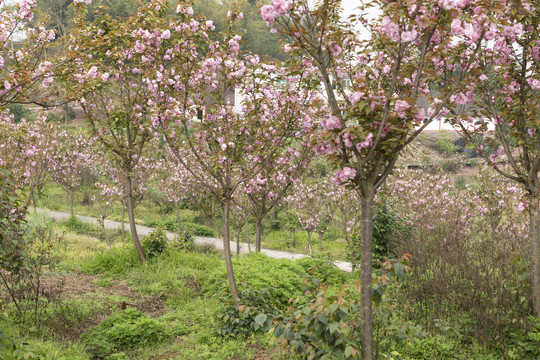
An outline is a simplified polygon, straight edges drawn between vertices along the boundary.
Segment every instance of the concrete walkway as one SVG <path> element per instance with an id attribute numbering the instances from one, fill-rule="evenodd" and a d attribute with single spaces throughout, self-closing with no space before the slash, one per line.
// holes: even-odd
<path id="1" fill-rule="evenodd" d="M 308 257 L 308 255 L 289 252 L 285 251 L 262 248 L 261 252 L 273 258 L 283 258 L 295 260 L 296 259 Z M 221 239 L 195 236 L 194 240 L 195 244 L 209 244 L 214 245 L 218 250 L 223 250 L 223 240 Z M 61 212 L 45 209 L 38 209 L 38 212 L 44 213 L 56 220 L 66 219 L 70 217 L 70 213 Z M 141 225 L 137 225 L 137 232 L 140 237 L 150 234 L 154 230 L 153 228 Z M 340 269 L 350 273 L 352 268 L 350 263 L 336 260 L 335 265 Z M 106 219 L 104 224 L 106 229 L 116 229 L 121 227 L 121 222 L 114 221 Z M 89 216 L 76 215 L 77 217 L 86 222 L 98 225 L 97 219 Z M 249 251 L 247 243 L 240 243 L 240 253 L 248 253 Z M 231 241 L 231 251 L 236 255 L 236 242 Z M 167 237 L 170 239 L 174 239 L 175 233 L 167 231 Z M 129 230 L 129 225 L 126 223 L 126 229 Z M 254 249 L 253 244 L 251 249 Z"/>

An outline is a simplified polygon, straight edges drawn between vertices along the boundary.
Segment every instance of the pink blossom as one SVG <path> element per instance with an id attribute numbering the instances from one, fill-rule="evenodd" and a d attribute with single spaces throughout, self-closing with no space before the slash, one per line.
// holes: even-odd
<path id="1" fill-rule="evenodd" d="M 357 92 L 359 91 L 355 92 L 354 92 L 349 95 L 349 99 L 350 101 L 353 105 L 357 104 L 364 95 L 364 93 L 362 92 Z"/>
<path id="2" fill-rule="evenodd" d="M 534 90 L 540 90 L 540 80 L 532 78 L 529 78 L 527 81 L 530 87 Z"/>
<path id="3" fill-rule="evenodd" d="M 372 141 L 373 137 L 373 133 L 369 133 L 368 135 L 363 142 L 361 142 L 357 143 L 356 147 L 358 151 L 360 151 L 364 148 L 371 146 Z"/>
<path id="4" fill-rule="evenodd" d="M 342 51 L 341 47 L 337 44 L 334 43 L 329 46 L 329 49 L 333 56 L 338 56 L 340 55 Z"/>
<path id="5" fill-rule="evenodd" d="M 330 131 L 342 128 L 341 124 L 339 120 L 336 116 L 332 115 L 327 118 L 323 117 L 321 120 L 321 124 L 323 128 L 324 129 Z"/>
<path id="6" fill-rule="evenodd" d="M 483 75 L 480 75 L 479 79 L 483 81 L 489 80 L 488 79 L 488 78 L 485 74 L 481 74 Z"/>
<path id="7" fill-rule="evenodd" d="M 426 117 L 425 111 L 424 108 L 418 107 L 414 115 L 414 119 L 419 123 L 423 122 Z"/>
<path id="8" fill-rule="evenodd" d="M 407 111 L 410 107 L 410 105 L 407 101 L 403 100 L 397 100 L 395 104 L 395 109 L 397 113 L 400 118 L 405 118 L 406 116 L 406 109 Z"/>
<path id="9" fill-rule="evenodd" d="M 535 134 L 535 130 L 532 128 L 528 128 L 527 133 L 528 131 L 528 135 L 532 138 L 534 138 Z"/>
<path id="10" fill-rule="evenodd" d="M 289 10 L 290 9 L 290 5 L 288 1 L 289 0 L 273 0 L 273 6 L 276 13 L 281 16 L 285 15 Z"/>
<path id="11" fill-rule="evenodd" d="M 267 26 L 272 26 L 274 22 L 277 15 L 278 15 L 272 5 L 265 5 L 261 7 L 261 14 L 264 21 L 266 22 Z"/>
<path id="12" fill-rule="evenodd" d="M 417 38 L 418 34 L 416 30 L 411 30 L 413 31 L 407 31 L 402 33 L 401 36 L 401 41 L 404 42 L 409 42 L 414 40 Z"/>

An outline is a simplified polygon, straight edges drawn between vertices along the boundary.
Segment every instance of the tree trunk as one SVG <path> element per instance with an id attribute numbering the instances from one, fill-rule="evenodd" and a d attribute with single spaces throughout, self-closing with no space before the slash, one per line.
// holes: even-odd
<path id="1" fill-rule="evenodd" d="M 260 252 L 261 250 L 261 245 L 262 227 L 262 218 L 258 217 L 256 217 L 256 252 Z"/>
<path id="2" fill-rule="evenodd" d="M 123 198 L 122 203 L 122 222 L 121 226 L 122 234 L 123 238 L 125 235 L 125 201 Z"/>
<path id="3" fill-rule="evenodd" d="M 532 255 L 532 262 L 531 287 L 533 306 L 533 310 L 536 317 L 540 319 L 540 195 L 539 190 L 536 189 L 536 193 L 530 194 L 530 206 L 529 211 L 530 219 L 530 231 L 529 235 L 531 243 Z"/>
<path id="4" fill-rule="evenodd" d="M 35 211 L 37 207 L 36 203 L 35 194 L 35 193 L 33 186 L 30 191 L 29 203 L 30 201 L 33 207 Z"/>
<path id="5" fill-rule="evenodd" d="M 179 210 L 179 204 L 177 203 L 175 203 L 176 217 L 178 229 L 178 233 L 180 233 L 181 229 L 181 222 Z"/>
<path id="6" fill-rule="evenodd" d="M 242 228 L 240 228 L 237 233 L 237 239 L 236 243 L 237 249 L 236 249 L 237 251 L 237 255 L 241 254 L 240 253 L 240 236 Z"/>
<path id="7" fill-rule="evenodd" d="M 127 209 L 129 221 L 130 229 L 133 241 L 139 257 L 142 262 L 146 261 L 145 260 L 145 256 L 138 237 L 136 227 L 134 216 L 133 198 L 132 193 L 132 183 L 130 178 L 128 176 L 127 183 L 127 196 L 126 200 L 127 204 Z"/>
<path id="8" fill-rule="evenodd" d="M 229 285 L 233 300 L 237 305 L 239 302 L 239 298 L 235 280 L 232 261 L 231 257 L 230 238 L 230 199 L 226 199 L 223 204 L 223 235 L 224 255 Z"/>
<path id="9" fill-rule="evenodd" d="M 361 298 L 362 320 L 362 360 L 373 360 L 373 325 L 372 302 L 372 258 L 373 224 L 373 212 L 374 192 L 374 188 L 368 188 L 363 193 L 361 204 L 362 209 L 361 218 Z"/>
<path id="10" fill-rule="evenodd" d="M 105 223 L 105 219 L 103 219 L 103 221 L 101 223 L 102 227 L 107 243 L 108 243 L 111 254 L 114 255 L 113 248 L 112 250 L 112 245 L 109 239 L 104 223 Z"/>
<path id="11" fill-rule="evenodd" d="M 319 246 L 318 250 L 321 251 L 322 251 L 322 241 L 323 233 L 319 233 L 318 236 L 319 234 Z"/>
<path id="12" fill-rule="evenodd" d="M 73 218 L 74 214 L 74 191 L 72 188 L 69 192 L 70 211 L 70 213 Z"/>
<path id="13" fill-rule="evenodd" d="M 308 232 L 308 245 L 309 253 L 312 254 L 311 236 L 311 232 Z"/>
<path id="14" fill-rule="evenodd" d="M 249 229 L 249 221 L 246 225 L 246 238 L 248 245 L 248 251 L 251 252 L 250 236 Z"/>

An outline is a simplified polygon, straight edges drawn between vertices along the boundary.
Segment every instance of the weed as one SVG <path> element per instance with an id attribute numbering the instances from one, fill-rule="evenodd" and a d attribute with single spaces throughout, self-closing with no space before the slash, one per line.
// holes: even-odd
<path id="1" fill-rule="evenodd" d="M 102 359 L 114 352 L 121 350 L 130 350 L 162 343 L 171 339 L 172 335 L 170 329 L 164 324 L 132 308 L 125 309 L 110 316 L 99 325 L 86 331 L 81 337 L 81 341 L 97 359 Z"/>

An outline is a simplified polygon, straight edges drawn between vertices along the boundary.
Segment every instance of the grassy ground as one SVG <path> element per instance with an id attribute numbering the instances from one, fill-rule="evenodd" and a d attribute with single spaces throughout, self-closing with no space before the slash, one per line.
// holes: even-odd
<path id="1" fill-rule="evenodd" d="M 269 337 L 226 338 L 216 335 L 215 312 L 219 309 L 220 299 L 201 292 L 209 273 L 221 266 L 222 260 L 218 252 L 194 252 L 174 251 L 140 264 L 130 243 L 117 237 L 113 245 L 113 256 L 105 243 L 96 238 L 64 231 L 55 223 L 56 232 L 63 233 L 63 239 L 52 251 L 61 260 L 53 271 L 47 273 L 41 280 L 44 296 L 37 322 L 32 320 L 19 324 L 20 317 L 14 306 L 5 304 L 5 293 L 0 292 L 0 313 L 4 312 L 0 318 L 0 358 L 4 360 L 26 358 L 24 354 L 39 359 L 63 359 L 67 360 L 92 359 L 94 354 L 88 350 L 101 347 L 104 340 L 97 335 L 84 340 L 84 333 L 112 315 L 120 313 L 124 309 L 131 309 L 142 313 L 145 318 L 143 324 L 155 325 L 157 329 L 163 329 L 165 336 L 163 341 L 154 340 L 142 346 L 136 345 L 139 338 L 153 335 L 143 331 L 153 328 L 148 325 L 135 327 L 144 333 L 133 336 L 130 329 L 117 324 L 109 337 L 121 339 L 125 346 L 102 359 L 178 359 L 265 359 L 280 358 L 281 350 L 268 346 Z M 45 223 L 47 220 L 35 216 L 31 221 Z M 21 337 L 26 340 L 10 341 Z"/>

